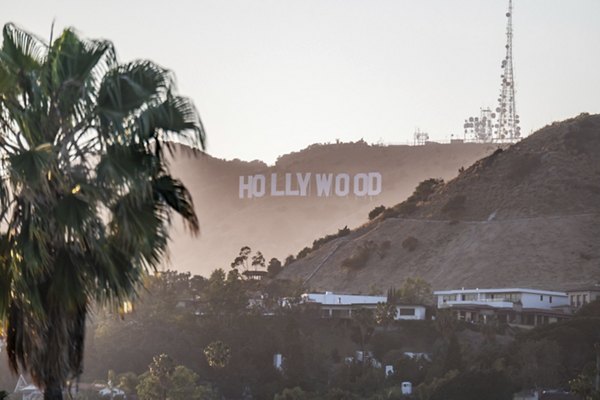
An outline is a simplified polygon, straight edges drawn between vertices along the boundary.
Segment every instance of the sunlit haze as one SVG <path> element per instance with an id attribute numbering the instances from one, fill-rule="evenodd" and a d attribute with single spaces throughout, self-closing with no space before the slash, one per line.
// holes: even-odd
<path id="1" fill-rule="evenodd" d="M 370 143 L 405 143 L 411 141 L 415 127 L 428 132 L 432 140 L 447 140 L 453 135 L 461 137 L 464 118 L 477 114 L 480 107 L 495 107 L 500 88 L 501 61 L 504 56 L 507 1 L 455 0 L 400 1 L 314 0 L 291 1 L 283 0 L 116 1 L 9 1 L 2 5 L 2 23 L 13 22 L 44 38 L 49 38 L 53 19 L 55 35 L 68 26 L 75 27 L 84 37 L 112 39 L 122 61 L 148 57 L 175 72 L 180 92 L 194 99 L 208 132 L 208 153 L 221 158 L 260 159 L 271 163 L 280 155 L 301 149 L 313 143 L 365 140 Z M 600 34 L 600 2 L 596 0 L 514 0 L 514 50 L 517 109 L 525 135 L 553 121 L 585 112 L 600 113 L 600 54 L 595 47 Z"/>

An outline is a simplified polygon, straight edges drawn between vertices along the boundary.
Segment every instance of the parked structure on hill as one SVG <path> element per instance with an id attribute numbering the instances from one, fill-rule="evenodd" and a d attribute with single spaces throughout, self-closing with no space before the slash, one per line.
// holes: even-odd
<path id="1" fill-rule="evenodd" d="M 322 318 L 348 318 L 352 317 L 352 312 L 361 309 L 368 309 L 375 310 L 378 304 L 387 302 L 387 296 L 375 296 L 344 294 L 329 292 L 323 293 L 307 293 L 302 295 L 302 298 L 305 303 L 320 305 Z M 423 305 L 409 304 L 404 305 L 396 305 L 397 312 L 395 318 L 397 320 L 424 320 L 426 317 L 426 307 Z"/>
<path id="2" fill-rule="evenodd" d="M 464 289 L 437 291 L 433 292 L 437 299 L 437 307 L 441 309 L 451 309 L 458 319 L 468 321 L 485 323 L 492 319 L 496 319 L 500 322 L 518 325 L 535 326 L 559 321 L 570 317 L 571 311 L 567 294 L 562 292 L 532 289 L 514 288 Z"/>

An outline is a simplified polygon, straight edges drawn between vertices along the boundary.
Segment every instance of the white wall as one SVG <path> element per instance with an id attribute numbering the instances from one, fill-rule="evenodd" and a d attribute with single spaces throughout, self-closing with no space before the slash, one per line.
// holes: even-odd
<path id="1" fill-rule="evenodd" d="M 521 299 L 522 304 L 523 308 L 533 308 L 550 309 L 554 307 L 561 306 L 569 304 L 567 295 L 562 296 L 543 294 L 523 293 Z M 551 298 L 552 302 L 549 302 Z"/>

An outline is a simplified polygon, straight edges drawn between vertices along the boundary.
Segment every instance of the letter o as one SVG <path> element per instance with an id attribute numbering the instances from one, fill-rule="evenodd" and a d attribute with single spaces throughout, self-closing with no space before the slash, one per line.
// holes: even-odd
<path id="1" fill-rule="evenodd" d="M 375 196 L 380 194 L 382 190 L 382 175 L 378 172 L 372 172 L 368 174 L 369 178 L 369 184 L 368 195 L 371 196 Z"/>
<path id="2" fill-rule="evenodd" d="M 353 189 L 354 195 L 361 197 L 366 196 L 369 190 L 370 186 L 368 182 L 368 175 L 364 173 L 359 173 L 354 176 L 354 187 Z"/>
<path id="3" fill-rule="evenodd" d="M 350 190 L 350 177 L 347 173 L 344 173 L 336 175 L 335 182 L 335 192 L 337 196 L 341 197 L 346 196 L 349 194 Z"/>
<path id="4" fill-rule="evenodd" d="M 252 184 L 253 197 L 262 197 L 265 195 L 266 191 L 266 179 L 264 175 L 255 175 Z"/>

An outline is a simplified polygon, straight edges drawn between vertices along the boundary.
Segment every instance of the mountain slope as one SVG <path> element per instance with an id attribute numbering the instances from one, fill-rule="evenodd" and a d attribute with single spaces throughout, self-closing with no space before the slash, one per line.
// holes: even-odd
<path id="1" fill-rule="evenodd" d="M 493 152 L 496 146 L 488 144 L 430 144 L 423 146 L 371 146 L 363 142 L 320 145 L 313 145 L 301 151 L 282 156 L 273 167 L 259 161 L 243 162 L 239 160 L 225 161 L 205 155 L 193 158 L 178 155 L 171 163 L 173 174 L 181 178 L 192 193 L 201 226 L 201 235 L 196 238 L 187 236 L 176 218 L 173 226 L 170 263 L 164 267 L 206 275 L 216 268 L 227 269 L 241 247 L 247 245 L 253 249 L 262 251 L 266 258 L 277 257 L 281 259 L 311 244 L 314 237 L 332 233 L 345 226 L 354 227 L 362 223 L 371 209 L 382 204 L 393 204 L 407 197 L 416 183 L 430 176 L 448 179 L 456 176 L 459 168 Z M 345 173 L 352 174 L 377 171 L 382 175 L 382 192 L 377 196 L 317 197 L 313 186 L 307 197 L 285 197 L 239 198 L 239 177 L 263 173 L 268 179 L 272 173 L 278 174 L 280 187 L 286 173 Z"/>
<path id="2" fill-rule="evenodd" d="M 422 276 L 437 289 L 464 287 L 494 287 L 503 286 L 563 289 L 577 284 L 600 280 L 600 115 L 582 115 L 576 118 L 548 126 L 509 148 L 478 161 L 450 182 L 437 186 L 432 194 L 414 207 L 398 206 L 342 238 L 336 239 L 287 267 L 279 277 L 286 279 L 302 279 L 313 289 L 353 292 L 384 291 L 391 286 L 400 286 L 406 277 Z"/>

